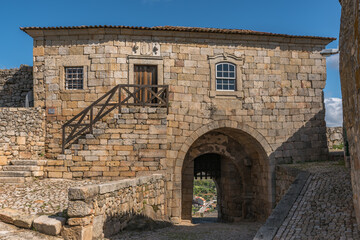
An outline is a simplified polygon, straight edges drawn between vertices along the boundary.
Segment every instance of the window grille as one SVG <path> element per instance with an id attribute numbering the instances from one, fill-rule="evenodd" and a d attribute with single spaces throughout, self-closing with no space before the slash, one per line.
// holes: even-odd
<path id="1" fill-rule="evenodd" d="M 65 89 L 74 90 L 79 89 L 83 89 L 84 78 L 83 75 L 83 67 L 66 67 L 65 70 Z"/>
<path id="2" fill-rule="evenodd" d="M 216 65 L 216 90 L 219 91 L 235 91 L 236 87 L 235 85 L 236 79 L 235 65 L 230 63 L 220 63 Z"/>

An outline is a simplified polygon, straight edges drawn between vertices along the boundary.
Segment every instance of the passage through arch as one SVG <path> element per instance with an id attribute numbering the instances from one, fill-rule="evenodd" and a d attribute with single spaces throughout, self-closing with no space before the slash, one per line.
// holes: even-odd
<path id="1" fill-rule="evenodd" d="M 247 134 L 236 129 L 226 128 L 219 128 L 208 132 L 197 138 L 190 147 L 185 156 L 182 167 L 181 186 L 181 219 L 186 220 L 191 220 L 191 213 L 193 197 L 193 189 L 194 177 L 201 177 L 213 179 L 216 183 L 218 187 L 219 221 L 232 222 L 240 221 L 244 219 L 264 219 L 270 213 L 272 206 L 272 182 L 271 165 L 265 152 L 257 141 Z"/>

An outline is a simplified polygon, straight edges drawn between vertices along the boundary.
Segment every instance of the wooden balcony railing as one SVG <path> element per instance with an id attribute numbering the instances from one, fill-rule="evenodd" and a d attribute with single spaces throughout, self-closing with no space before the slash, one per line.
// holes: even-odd
<path id="1" fill-rule="evenodd" d="M 166 107 L 168 112 L 169 100 L 169 90 L 167 85 L 141 85 L 121 84 L 116 86 L 108 92 L 98 99 L 85 109 L 71 119 L 62 126 L 62 152 L 64 153 L 66 146 L 83 134 L 88 133 L 93 133 L 93 128 L 96 123 L 115 109 L 118 109 L 118 112 L 121 113 L 121 108 L 125 106 L 127 107 L 131 106 L 154 107 Z"/>

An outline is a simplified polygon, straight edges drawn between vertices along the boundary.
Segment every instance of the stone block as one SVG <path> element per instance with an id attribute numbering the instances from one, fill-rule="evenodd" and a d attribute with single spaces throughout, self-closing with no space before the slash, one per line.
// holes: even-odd
<path id="1" fill-rule="evenodd" d="M 92 221 L 92 217 L 88 216 L 89 217 L 77 218 L 72 218 L 68 219 L 68 224 L 71 226 L 84 226 L 89 225 Z"/>
<path id="2" fill-rule="evenodd" d="M 8 158 L 5 156 L 0 156 L 0 166 L 3 166 L 8 164 Z"/>
<path id="3" fill-rule="evenodd" d="M 92 225 L 88 225 L 86 226 L 65 226 L 61 234 L 64 239 L 67 240 L 92 240 L 93 238 L 92 231 L 93 233 L 93 227 Z"/>
<path id="4" fill-rule="evenodd" d="M 13 209 L 7 208 L 0 210 L 0 221 L 11 224 L 13 224 L 16 219 L 16 218 L 22 213 L 18 211 Z"/>
<path id="5" fill-rule="evenodd" d="M 68 194 L 69 200 L 84 200 L 91 197 L 96 196 L 99 192 L 99 186 L 97 185 L 89 185 L 89 186 L 70 188 L 69 187 Z"/>
<path id="6" fill-rule="evenodd" d="M 167 131 L 167 129 L 166 125 L 150 125 L 149 128 L 149 134 L 161 134 L 166 135 Z"/>
<path id="7" fill-rule="evenodd" d="M 35 215 L 26 215 L 20 214 L 22 215 L 17 216 L 13 224 L 16 226 L 28 229 L 31 229 L 34 219 L 38 217 Z"/>
<path id="8" fill-rule="evenodd" d="M 37 218 L 33 221 L 33 225 L 36 230 L 42 233 L 55 236 L 60 234 L 62 227 L 65 224 L 66 220 L 65 218 L 54 216 L 48 216 L 44 215 Z"/>
<path id="9" fill-rule="evenodd" d="M 26 137 L 17 137 L 17 144 L 21 145 L 25 145 L 26 141 Z"/>
<path id="10" fill-rule="evenodd" d="M 89 215 L 94 212 L 93 211 L 85 202 L 79 201 L 69 201 L 68 209 L 68 213 L 69 217 L 84 217 Z"/>

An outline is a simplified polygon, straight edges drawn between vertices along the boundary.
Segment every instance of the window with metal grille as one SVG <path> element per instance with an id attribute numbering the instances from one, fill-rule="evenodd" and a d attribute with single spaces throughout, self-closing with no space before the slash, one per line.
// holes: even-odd
<path id="1" fill-rule="evenodd" d="M 236 89 L 236 83 L 235 85 L 236 79 L 236 74 L 235 65 L 230 63 L 220 63 L 216 64 L 216 90 L 219 91 L 235 91 Z"/>
<path id="2" fill-rule="evenodd" d="M 74 90 L 80 89 L 84 89 L 84 82 L 83 67 L 65 67 L 65 89 Z"/>

